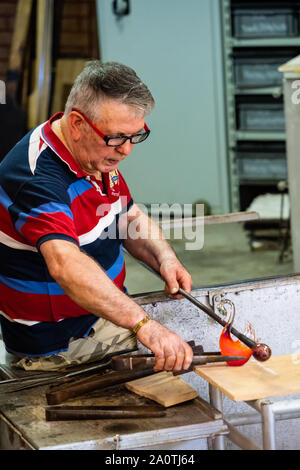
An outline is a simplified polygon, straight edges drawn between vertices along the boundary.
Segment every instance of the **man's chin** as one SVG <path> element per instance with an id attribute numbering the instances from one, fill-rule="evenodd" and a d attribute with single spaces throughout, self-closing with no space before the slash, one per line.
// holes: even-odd
<path id="1" fill-rule="evenodd" d="M 113 171 L 117 169 L 119 164 L 119 161 L 113 161 L 109 162 L 107 162 L 106 161 L 105 168 L 104 172 L 108 172 Z"/>

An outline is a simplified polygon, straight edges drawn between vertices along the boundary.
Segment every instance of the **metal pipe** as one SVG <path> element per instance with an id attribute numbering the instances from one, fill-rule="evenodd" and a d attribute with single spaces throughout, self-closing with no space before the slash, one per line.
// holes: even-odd
<path id="1" fill-rule="evenodd" d="M 300 399 L 292 399 L 288 400 L 284 400 L 275 402 L 273 402 L 272 407 L 273 411 L 276 415 L 280 413 L 284 413 L 288 412 L 293 413 L 299 412 L 300 414 Z"/>
<path id="2" fill-rule="evenodd" d="M 215 408 L 221 412 L 223 415 L 223 399 L 222 392 L 216 387 L 209 383 L 209 390 L 210 404 Z M 224 436 L 222 435 L 218 435 L 212 439 L 212 444 L 213 450 L 223 450 L 225 449 L 224 440 Z"/>
<path id="3" fill-rule="evenodd" d="M 275 416 L 272 407 L 273 403 L 269 400 L 261 401 L 262 428 L 263 430 L 263 450 L 276 450 L 275 427 Z"/>
<path id="4" fill-rule="evenodd" d="M 229 430 L 229 434 L 226 437 L 230 439 L 231 441 L 239 447 L 244 450 L 264 450 L 256 444 L 238 431 L 235 427 L 225 420 L 224 421 L 224 422 L 227 426 Z"/>
<path id="5" fill-rule="evenodd" d="M 250 413 L 252 414 L 237 415 L 233 415 L 235 414 L 225 416 L 225 420 L 230 424 L 233 426 L 242 426 L 260 424 L 262 423 L 262 418 L 260 413 Z M 285 413 L 275 414 L 275 417 L 276 421 L 295 419 L 300 418 L 300 412 L 294 412 L 296 413 L 290 412 Z"/>
<path id="6" fill-rule="evenodd" d="M 219 317 L 211 308 L 203 304 L 190 294 L 183 289 L 179 288 L 177 293 L 184 297 L 204 312 L 217 322 L 224 327 L 226 326 L 227 322 Z M 231 333 L 252 349 L 258 346 L 258 344 L 237 330 L 233 327 L 231 327 Z M 141 265 L 153 274 L 163 281 L 163 279 L 160 274 L 155 270 L 149 266 L 138 260 L 137 260 Z M 122 250 L 129 255 L 129 252 L 125 249 Z"/>
<path id="7" fill-rule="evenodd" d="M 299 412 L 300 414 L 300 399 L 288 399 L 284 400 L 272 402 L 269 401 L 269 404 L 272 404 L 272 406 L 274 414 L 296 413 Z M 265 400 L 260 399 L 262 400 L 253 400 L 245 402 L 246 403 L 260 413 L 262 408 L 262 406 L 265 402 Z"/>

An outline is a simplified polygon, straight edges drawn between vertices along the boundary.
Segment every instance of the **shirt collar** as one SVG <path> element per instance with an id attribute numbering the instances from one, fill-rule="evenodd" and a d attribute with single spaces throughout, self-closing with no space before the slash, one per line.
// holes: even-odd
<path id="1" fill-rule="evenodd" d="M 60 119 L 63 115 L 62 111 L 51 117 L 41 128 L 41 138 L 56 154 L 60 159 L 66 163 L 71 171 L 76 174 L 78 178 L 89 176 L 79 165 L 68 149 L 52 130 L 51 125 L 55 120 Z"/>

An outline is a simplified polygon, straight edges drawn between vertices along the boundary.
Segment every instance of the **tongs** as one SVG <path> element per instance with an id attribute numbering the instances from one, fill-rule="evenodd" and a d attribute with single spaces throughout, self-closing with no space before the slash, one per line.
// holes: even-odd
<path id="1" fill-rule="evenodd" d="M 111 360 L 111 368 L 116 371 L 127 370 L 139 370 L 148 369 L 154 367 L 156 360 L 153 354 L 142 354 L 138 355 L 130 354 L 125 355 L 114 356 Z M 202 365 L 209 363 L 214 363 L 229 362 L 238 361 L 246 358 L 239 356 L 224 356 L 219 352 L 209 352 L 198 355 L 194 355 L 191 366 Z"/>

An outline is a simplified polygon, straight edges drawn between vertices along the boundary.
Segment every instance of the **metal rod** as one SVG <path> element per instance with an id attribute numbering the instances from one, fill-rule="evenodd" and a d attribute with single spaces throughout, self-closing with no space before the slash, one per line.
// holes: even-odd
<path id="1" fill-rule="evenodd" d="M 210 308 L 206 306 L 200 302 L 194 297 L 185 291 L 181 288 L 179 288 L 178 293 L 182 295 L 196 306 L 199 308 L 216 321 L 221 325 L 225 327 L 227 323 L 226 321 L 222 319 Z M 245 344 L 251 348 L 257 346 L 257 343 L 252 340 L 237 330 L 233 327 L 231 327 L 231 333 L 239 339 Z"/>
<path id="2" fill-rule="evenodd" d="M 265 401 L 261 403 L 262 426 L 263 432 L 263 450 L 276 450 L 275 429 L 275 416 L 273 412 L 272 407 L 273 403 L 269 400 L 265 400 Z"/>
<path id="3" fill-rule="evenodd" d="M 241 433 L 233 426 L 228 422 L 225 419 L 224 422 L 227 426 L 229 430 L 229 434 L 225 436 L 239 447 L 244 450 L 264 450 L 256 444 Z"/>
<path id="4" fill-rule="evenodd" d="M 227 422 L 233 426 L 247 426 L 257 424 L 262 424 L 262 417 L 260 413 L 253 413 L 249 414 L 238 415 L 234 414 L 226 415 L 225 418 L 226 422 Z M 300 412 L 283 412 L 277 415 L 275 412 L 275 421 L 280 421 L 300 418 Z"/>
<path id="5" fill-rule="evenodd" d="M 210 404 L 215 408 L 220 411 L 223 416 L 223 396 L 221 391 L 216 387 L 209 383 L 209 392 Z M 220 435 L 216 435 L 212 440 L 213 451 L 214 450 L 224 450 L 225 448 L 224 440 L 224 436 Z"/>
<path id="6" fill-rule="evenodd" d="M 179 287 L 178 293 L 184 297 L 204 312 L 221 325 L 225 327 L 227 322 L 219 317 L 212 309 L 208 307 L 203 304 L 190 294 L 183 289 Z M 239 339 L 245 344 L 252 349 L 257 346 L 257 343 L 252 340 L 237 330 L 233 327 L 231 327 L 231 333 Z M 138 260 L 137 260 L 141 265 L 153 274 L 163 281 L 163 279 L 159 273 L 155 270 L 149 266 Z M 124 252 L 128 253 L 128 251 L 124 249 Z"/>

